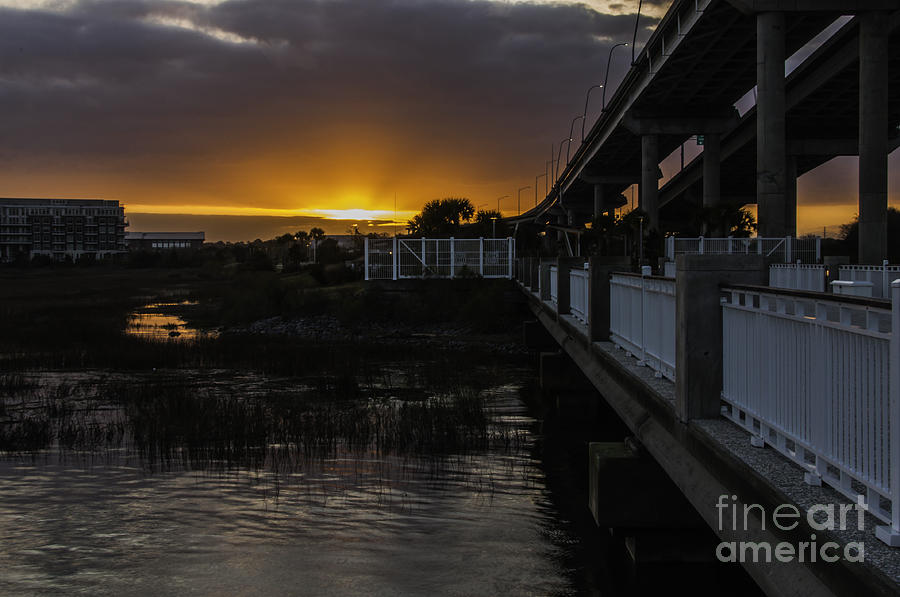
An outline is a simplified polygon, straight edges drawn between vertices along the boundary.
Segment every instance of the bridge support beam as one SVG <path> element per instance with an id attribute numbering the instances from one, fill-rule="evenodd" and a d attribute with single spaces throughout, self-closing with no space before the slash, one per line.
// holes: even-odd
<path id="1" fill-rule="evenodd" d="M 648 230 L 659 230 L 658 186 L 659 182 L 659 144 L 657 135 L 650 134 L 642 136 L 641 179 L 639 208 L 646 213 L 648 218 Z"/>
<path id="2" fill-rule="evenodd" d="M 783 12 L 763 12 L 756 15 L 757 27 L 757 194 L 759 234 L 764 237 L 782 237 L 786 235 L 785 211 L 786 195 L 786 142 L 785 91 L 785 16 Z"/>
<path id="3" fill-rule="evenodd" d="M 888 16 L 878 12 L 868 12 L 860 15 L 859 175 L 859 264 L 880 264 L 887 256 L 887 225 L 888 147 Z"/>
<path id="4" fill-rule="evenodd" d="M 723 334 L 720 300 L 720 285 L 724 283 L 762 285 L 767 283 L 768 273 L 763 256 L 711 255 L 679 255 L 676 259 L 676 367 L 677 373 L 675 387 L 677 416 L 683 421 L 706 418 L 718 418 L 720 414 L 720 395 L 722 387 L 722 356 Z"/>
<path id="5" fill-rule="evenodd" d="M 581 371 L 567 355 L 559 350 L 552 352 L 542 352 L 539 356 L 539 366 L 540 370 L 539 379 L 540 387 L 543 391 L 561 393 L 574 392 L 578 393 L 595 392 L 593 387 Z"/>
<path id="6" fill-rule="evenodd" d="M 553 337 L 549 334 L 541 323 L 537 321 L 525 321 L 523 324 L 523 341 L 526 347 L 530 349 L 542 352 L 548 352 L 559 347 Z"/>
<path id="7" fill-rule="evenodd" d="M 602 528 L 626 529 L 702 528 L 703 521 L 681 492 L 655 460 L 642 449 L 636 447 L 632 438 L 624 442 L 593 442 L 589 444 L 589 506 L 596 524 Z"/>

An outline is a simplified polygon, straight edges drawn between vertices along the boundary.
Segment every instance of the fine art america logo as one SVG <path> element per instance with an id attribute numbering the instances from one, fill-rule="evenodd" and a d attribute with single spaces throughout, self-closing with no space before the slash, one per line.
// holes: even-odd
<path id="1" fill-rule="evenodd" d="M 846 530 L 855 524 L 858 530 L 865 530 L 864 517 L 867 507 L 860 496 L 856 504 L 815 504 L 804 513 L 793 504 L 780 504 L 769 513 L 761 504 L 738 504 L 737 496 L 720 495 L 716 504 L 719 531 L 747 532 L 753 529 L 791 531 L 797 528 L 804 517 L 811 530 L 818 531 Z M 814 562 L 818 561 L 836 562 L 842 558 L 849 562 L 864 562 L 864 542 L 848 542 L 842 547 L 834 541 L 821 542 L 814 533 L 810 533 L 809 540 L 796 543 L 782 542 L 777 543 L 745 541 L 721 542 L 716 549 L 717 558 L 723 562 Z M 750 525 L 753 516 L 758 516 L 758 521 Z"/>

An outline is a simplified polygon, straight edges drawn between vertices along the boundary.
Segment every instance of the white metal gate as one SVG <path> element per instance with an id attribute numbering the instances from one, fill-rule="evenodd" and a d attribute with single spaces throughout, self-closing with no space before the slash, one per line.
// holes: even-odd
<path id="1" fill-rule="evenodd" d="M 387 239 L 365 239 L 365 280 L 389 279 L 480 277 L 487 278 L 513 278 L 515 242 L 513 238 L 493 239 L 480 238 L 474 239 L 463 239 L 403 238 L 396 237 Z"/>

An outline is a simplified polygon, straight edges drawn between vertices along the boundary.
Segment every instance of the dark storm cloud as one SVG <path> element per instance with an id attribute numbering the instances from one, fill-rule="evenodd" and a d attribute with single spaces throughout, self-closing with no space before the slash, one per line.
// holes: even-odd
<path id="1" fill-rule="evenodd" d="M 250 0 L 208 5 L 180 2 L 118 1 L 82 1 L 61 12 L 2 9 L 0 15 L 0 133 L 4 140 L 0 166 L 36 160 L 113 161 L 134 170 L 163 163 L 174 171 L 187 167 L 186 158 L 232 161 L 252 152 L 294 148 L 301 153 L 327 138 L 335 127 L 394 130 L 400 143 L 418 142 L 414 152 L 444 151 L 481 152 L 484 168 L 511 172 L 523 159 L 535 163 L 534 146 L 544 147 L 568 133 L 568 119 L 581 111 L 585 87 L 601 79 L 610 44 L 629 39 L 634 17 L 606 15 L 575 4 L 508 4 L 446 0 L 322 1 Z M 625 71 L 624 53 L 612 79 Z"/>

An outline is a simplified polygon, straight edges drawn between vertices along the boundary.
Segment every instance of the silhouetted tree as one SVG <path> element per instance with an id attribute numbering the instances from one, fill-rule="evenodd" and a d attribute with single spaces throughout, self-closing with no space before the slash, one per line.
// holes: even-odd
<path id="1" fill-rule="evenodd" d="M 697 216 L 699 232 L 705 236 L 748 238 L 757 230 L 757 223 L 751 212 L 743 207 L 733 204 L 724 204 L 714 207 L 703 207 L 699 209 Z"/>
<path id="2" fill-rule="evenodd" d="M 892 263 L 896 263 L 900 262 L 900 210 L 890 206 L 887 211 L 887 259 Z M 858 263 L 859 226 L 858 215 L 852 221 L 841 226 L 841 237 L 845 254 L 850 256 L 852 263 Z"/>
<path id="3" fill-rule="evenodd" d="M 432 200 L 425 204 L 421 213 L 413 217 L 408 223 L 407 228 L 410 234 L 416 236 L 451 236 L 458 233 L 462 224 L 470 221 L 475 214 L 475 208 L 467 198 L 451 198 Z"/>
<path id="4" fill-rule="evenodd" d="M 507 226 L 501 222 L 502 214 L 495 210 L 480 210 L 475 214 L 474 225 L 466 231 L 473 237 L 507 237 Z"/>

